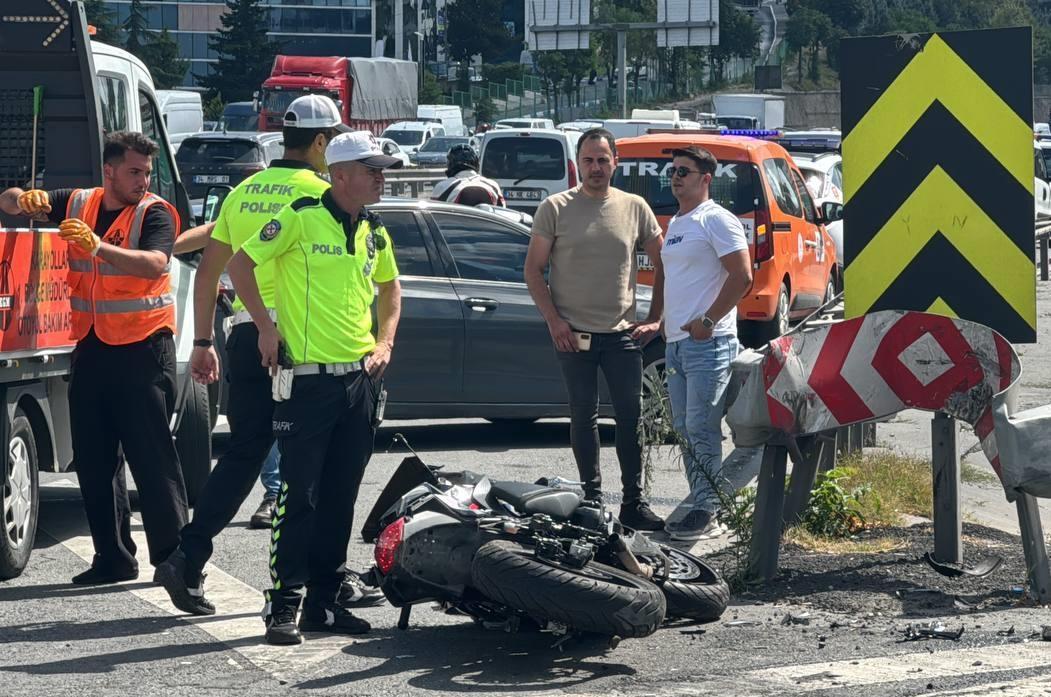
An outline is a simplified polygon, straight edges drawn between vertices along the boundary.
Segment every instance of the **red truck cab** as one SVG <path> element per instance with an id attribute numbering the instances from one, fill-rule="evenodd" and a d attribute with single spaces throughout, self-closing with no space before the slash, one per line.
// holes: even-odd
<path id="1" fill-rule="evenodd" d="M 415 119 L 417 102 L 417 68 L 414 62 L 383 58 L 327 57 L 278 55 L 274 60 L 271 75 L 262 85 L 258 129 L 262 131 L 276 131 L 282 128 L 284 114 L 292 100 L 307 94 L 323 94 L 333 99 L 339 106 L 344 123 L 357 130 L 368 130 L 379 136 L 394 121 Z"/>

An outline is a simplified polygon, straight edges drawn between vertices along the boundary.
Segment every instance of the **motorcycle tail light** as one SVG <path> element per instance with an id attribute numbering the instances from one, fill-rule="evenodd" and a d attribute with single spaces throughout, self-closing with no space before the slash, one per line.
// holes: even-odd
<path id="1" fill-rule="evenodd" d="M 405 522 L 403 518 L 399 518 L 383 530 L 377 539 L 374 550 L 374 556 L 377 566 L 381 573 L 386 574 L 394 567 L 396 553 L 403 540 Z"/>

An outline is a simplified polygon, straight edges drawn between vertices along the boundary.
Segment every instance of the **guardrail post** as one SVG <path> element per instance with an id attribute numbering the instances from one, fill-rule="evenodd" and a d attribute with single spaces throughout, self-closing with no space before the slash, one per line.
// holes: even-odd
<path id="1" fill-rule="evenodd" d="M 1023 494 L 1017 499 L 1016 503 L 1030 588 L 1030 596 L 1041 604 L 1048 604 L 1051 600 L 1051 568 L 1044 539 L 1037 499 L 1029 494 Z"/>
<path id="2" fill-rule="evenodd" d="M 1044 234 L 1039 239 L 1039 253 L 1040 275 L 1041 281 L 1049 281 L 1049 240 L 1048 235 Z"/>
<path id="3" fill-rule="evenodd" d="M 933 489 L 934 557 L 939 562 L 959 564 L 963 559 L 961 535 L 962 531 L 959 496 L 960 488 L 960 461 L 958 443 L 958 423 L 951 416 L 938 412 L 932 420 L 932 465 Z"/>
<path id="4" fill-rule="evenodd" d="M 763 457 L 759 475 L 753 523 L 752 538 L 746 574 L 749 579 L 764 581 L 772 579 L 777 573 L 781 533 L 788 451 L 785 446 L 767 444 L 764 448 Z"/>

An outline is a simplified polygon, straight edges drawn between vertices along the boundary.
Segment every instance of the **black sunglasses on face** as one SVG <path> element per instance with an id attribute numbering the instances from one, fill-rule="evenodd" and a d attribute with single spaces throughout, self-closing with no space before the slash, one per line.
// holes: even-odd
<path id="1" fill-rule="evenodd" d="M 677 176 L 681 178 L 685 178 L 691 173 L 700 173 L 699 170 L 690 169 L 684 166 L 680 166 L 671 169 L 670 171 L 672 176 Z"/>

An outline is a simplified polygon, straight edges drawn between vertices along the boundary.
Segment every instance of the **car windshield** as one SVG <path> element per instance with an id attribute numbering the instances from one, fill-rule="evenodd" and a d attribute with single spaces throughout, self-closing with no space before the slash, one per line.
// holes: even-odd
<path id="1" fill-rule="evenodd" d="M 532 128 L 532 121 L 500 121 L 497 125 L 498 127 L 509 128 Z"/>
<path id="2" fill-rule="evenodd" d="M 623 157 L 619 161 L 612 183 L 616 187 L 643 197 L 657 215 L 673 215 L 678 209 L 678 203 L 672 193 L 670 171 L 672 167 L 672 160 L 668 158 L 637 158 Z M 760 189 L 757 169 L 750 162 L 720 161 L 710 187 L 711 198 L 736 215 L 741 216 L 753 213 L 757 206 Z"/>
<path id="3" fill-rule="evenodd" d="M 384 132 L 383 136 L 392 140 L 400 145 L 418 145 L 423 141 L 424 130 L 400 130 L 388 130 Z"/>
<path id="4" fill-rule="evenodd" d="M 1042 156 L 1047 172 L 1051 173 L 1051 148 L 1041 148 L 1041 152 Z"/>
<path id="5" fill-rule="evenodd" d="M 514 137 L 494 138 L 487 142 L 483 159 L 481 163 L 482 175 L 496 179 L 526 180 L 562 180 L 566 173 L 566 155 L 562 143 L 550 137 L 518 136 Z"/>
<path id="6" fill-rule="evenodd" d="M 420 152 L 434 152 L 447 153 L 449 149 L 456 145 L 468 143 L 468 139 L 464 138 L 446 137 L 434 137 L 429 140 L 420 148 Z"/>
<path id="7" fill-rule="evenodd" d="M 808 189 L 812 197 L 817 198 L 822 197 L 825 184 L 825 178 L 824 173 L 819 170 L 811 169 L 804 166 L 800 166 L 800 170 L 805 180 Z"/>
<path id="8" fill-rule="evenodd" d="M 253 113 L 248 115 L 235 115 L 223 116 L 218 128 L 215 130 L 228 131 L 254 131 L 258 129 L 259 117 Z"/>
<path id="9" fill-rule="evenodd" d="M 247 164 L 260 162 L 264 160 L 262 150 L 255 142 L 247 140 L 225 139 L 205 139 L 187 138 L 181 145 L 176 156 L 176 161 L 180 166 L 200 164 Z"/>

